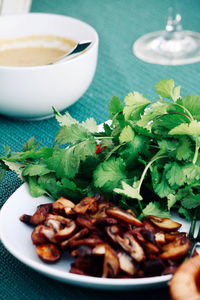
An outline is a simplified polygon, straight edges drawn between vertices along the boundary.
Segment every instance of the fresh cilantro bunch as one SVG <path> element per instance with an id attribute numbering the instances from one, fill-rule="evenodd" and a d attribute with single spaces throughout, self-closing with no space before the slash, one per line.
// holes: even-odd
<path id="1" fill-rule="evenodd" d="M 61 127 L 56 136 L 55 143 L 52 148 L 44 147 L 39 148 L 38 143 L 32 138 L 24 145 L 21 153 L 10 153 L 9 147 L 5 147 L 5 156 L 0 157 L 0 165 L 2 169 L 2 176 L 6 169 L 14 170 L 29 185 L 31 194 L 35 197 L 46 195 L 56 199 L 60 196 L 64 196 L 76 201 L 87 195 L 93 195 L 97 193 L 102 193 L 110 200 L 126 208 L 133 208 L 139 216 L 152 215 L 169 217 L 171 209 L 175 209 L 187 219 L 191 220 L 194 214 L 200 219 L 200 156 L 199 152 L 200 142 L 200 96 L 196 95 L 180 96 L 180 86 L 175 87 L 173 79 L 159 81 L 155 86 L 159 99 L 155 101 L 150 101 L 144 96 L 137 92 L 130 93 L 124 100 L 124 106 L 116 96 L 112 98 L 109 105 L 110 121 L 103 124 L 103 130 L 99 132 L 96 121 L 92 118 L 80 123 L 68 114 L 62 115 L 54 109 L 55 115 Z"/>

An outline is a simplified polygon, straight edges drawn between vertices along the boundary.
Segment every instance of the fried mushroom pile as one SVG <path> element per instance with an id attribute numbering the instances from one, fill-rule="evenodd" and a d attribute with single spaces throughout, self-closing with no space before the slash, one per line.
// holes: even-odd
<path id="1" fill-rule="evenodd" d="M 145 217 L 142 222 L 138 220 L 132 210 L 127 211 L 115 206 L 111 203 L 106 201 L 101 195 L 97 197 L 85 197 L 76 205 L 69 200 L 61 197 L 56 202 L 47 204 L 40 205 L 32 216 L 24 214 L 20 218 L 21 221 L 34 226 L 31 237 L 37 253 L 42 260 L 48 263 L 56 262 L 67 249 L 74 258 L 74 262 L 71 265 L 70 273 L 108 278 L 137 278 L 169 274 L 173 274 L 186 256 L 191 246 L 190 241 L 186 233 L 177 231 L 182 225 L 169 219 L 152 216 Z"/>

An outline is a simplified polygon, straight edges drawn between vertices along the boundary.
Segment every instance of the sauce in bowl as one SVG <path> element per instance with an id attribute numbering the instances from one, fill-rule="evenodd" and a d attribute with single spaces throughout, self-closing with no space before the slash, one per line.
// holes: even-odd
<path id="1" fill-rule="evenodd" d="M 76 44 L 76 42 L 70 39 L 60 37 L 56 36 L 44 35 L 38 36 L 32 36 L 20 38 L 5 40 L 0 40 L 0 66 L 14 66 L 18 67 L 23 66 L 37 66 L 46 65 L 54 61 L 63 55 L 69 52 Z"/>

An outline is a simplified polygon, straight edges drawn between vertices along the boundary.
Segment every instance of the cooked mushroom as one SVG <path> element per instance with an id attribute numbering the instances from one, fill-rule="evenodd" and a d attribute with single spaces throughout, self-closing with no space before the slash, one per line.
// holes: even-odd
<path id="1" fill-rule="evenodd" d="M 28 224 L 35 225 L 42 224 L 45 220 L 47 216 L 51 211 L 52 209 L 52 205 L 51 203 L 47 203 L 47 204 L 40 205 L 36 211 L 32 216 L 25 214 L 20 217 L 20 220 Z"/>
<path id="2" fill-rule="evenodd" d="M 157 246 L 152 243 L 147 241 L 147 242 L 143 244 L 144 247 L 147 254 L 156 254 L 160 253 L 160 250 Z"/>
<path id="3" fill-rule="evenodd" d="M 84 237 L 88 234 L 89 230 L 86 228 L 81 229 L 79 232 L 78 232 L 68 239 L 61 242 L 60 245 L 63 249 L 64 248 L 67 247 L 68 243 L 73 240 L 76 240 L 80 238 Z"/>
<path id="4" fill-rule="evenodd" d="M 120 251 L 117 253 L 118 257 L 120 266 L 120 269 L 124 272 L 129 275 L 134 275 L 134 274 L 136 270 L 136 268 L 130 256 L 125 253 L 125 252 Z"/>
<path id="5" fill-rule="evenodd" d="M 39 242 L 43 239 L 49 242 L 55 243 L 58 241 L 55 238 L 55 233 L 54 228 L 43 225 L 37 225 L 32 233 L 32 240 L 34 244 L 41 244 L 45 242 Z"/>
<path id="6" fill-rule="evenodd" d="M 77 247 L 81 245 L 85 245 L 89 246 L 94 247 L 98 244 L 99 244 L 103 243 L 102 238 L 101 240 L 98 236 L 94 235 L 87 238 L 79 239 L 73 239 L 69 241 L 68 241 L 67 245 L 69 248 L 73 248 Z"/>
<path id="7" fill-rule="evenodd" d="M 74 212 L 80 214 L 85 214 L 89 208 L 90 209 L 92 210 L 92 206 L 97 200 L 97 198 L 93 197 L 86 197 L 84 198 L 76 205 L 75 206 L 73 209 Z"/>
<path id="8" fill-rule="evenodd" d="M 37 245 L 42 244 L 49 242 L 49 240 L 45 234 L 44 235 L 43 229 L 46 229 L 47 227 L 43 225 L 37 225 L 34 229 L 31 235 L 31 237 L 33 244 Z M 54 232 L 51 228 L 50 230 L 52 235 L 54 236 Z"/>
<path id="9" fill-rule="evenodd" d="M 181 224 L 172 220 L 168 218 L 162 218 L 154 216 L 149 216 L 148 219 L 155 225 L 160 229 L 165 231 L 169 231 L 176 230 L 181 227 Z"/>
<path id="10" fill-rule="evenodd" d="M 72 207 L 73 209 L 75 206 L 75 204 L 71 201 L 63 197 L 61 197 L 56 201 L 52 204 L 52 206 L 53 210 L 58 213 L 66 213 L 64 214 L 68 215 L 73 213 Z"/>
<path id="11" fill-rule="evenodd" d="M 142 227 L 139 227 L 135 228 L 131 231 L 133 235 L 139 242 L 144 243 L 145 241 L 145 240 L 141 232 Z"/>
<path id="12" fill-rule="evenodd" d="M 49 263 L 53 263 L 60 259 L 61 255 L 61 253 L 57 246 L 53 244 L 44 244 L 36 246 L 36 251 L 39 257 L 44 261 Z"/>
<path id="13" fill-rule="evenodd" d="M 178 238 L 174 241 L 170 243 L 163 246 L 162 249 L 163 252 L 159 255 L 160 258 L 165 259 L 169 259 L 178 260 L 182 258 L 187 255 L 188 251 L 189 250 L 191 246 L 191 242 L 190 241 L 187 237 L 182 237 L 184 238 Z"/>
<path id="14" fill-rule="evenodd" d="M 75 232 L 76 228 L 76 224 L 73 220 L 69 220 L 69 221 L 65 227 L 57 232 L 55 235 L 55 239 L 59 241 L 64 240 L 67 238 L 68 238 Z"/>
<path id="15" fill-rule="evenodd" d="M 98 226 L 102 227 L 114 225 L 118 224 L 118 222 L 115 218 L 107 217 L 101 217 L 97 219 L 96 220 L 96 224 L 95 222 L 96 226 Z"/>
<path id="16" fill-rule="evenodd" d="M 107 215 L 129 224 L 137 226 L 141 226 L 143 225 L 141 221 L 134 217 L 132 214 L 117 207 L 111 207 L 106 210 Z"/>
<path id="17" fill-rule="evenodd" d="M 92 253 L 95 255 L 104 255 L 106 250 L 105 248 L 105 244 L 103 243 L 104 244 L 99 244 L 93 248 Z"/>
<path id="18" fill-rule="evenodd" d="M 155 240 L 156 244 L 160 246 L 165 244 L 166 243 L 165 234 L 163 232 L 159 232 L 155 234 Z"/>
<path id="19" fill-rule="evenodd" d="M 106 227 L 106 232 L 108 236 L 112 241 L 116 243 L 117 242 L 116 237 L 116 235 L 120 234 L 121 232 L 122 231 L 120 226 L 118 225 L 112 225 L 114 226 L 110 226 Z"/>
<path id="20" fill-rule="evenodd" d="M 117 234 L 116 239 L 119 244 L 125 251 L 129 253 L 132 258 L 138 262 L 145 260 L 145 254 L 143 249 L 139 243 L 136 240 L 130 233 L 127 232 L 123 234 L 123 238 L 118 235 Z"/>
<path id="21" fill-rule="evenodd" d="M 96 221 L 96 220 L 91 218 L 90 216 L 86 215 L 79 215 L 76 220 L 77 225 L 82 226 L 80 227 L 85 227 L 91 230 L 95 230 L 95 228 L 96 228 L 94 224 Z"/>
<path id="22" fill-rule="evenodd" d="M 103 271 L 102 276 L 103 278 L 112 277 L 110 278 L 116 277 L 119 272 L 119 266 L 120 266 L 118 257 L 116 253 L 109 245 L 105 245 L 105 250 L 103 266 Z"/>

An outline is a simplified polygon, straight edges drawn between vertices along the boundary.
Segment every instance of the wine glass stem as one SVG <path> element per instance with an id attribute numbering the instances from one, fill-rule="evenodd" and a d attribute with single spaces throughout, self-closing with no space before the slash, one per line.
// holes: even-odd
<path id="1" fill-rule="evenodd" d="M 181 22 L 181 16 L 178 12 L 177 14 L 176 4 L 176 0 L 171 0 L 171 5 L 168 10 L 168 18 L 167 23 L 165 29 L 165 38 L 167 39 L 171 39 L 175 38 L 178 39 L 183 37 L 182 34 L 183 34 Z"/>

